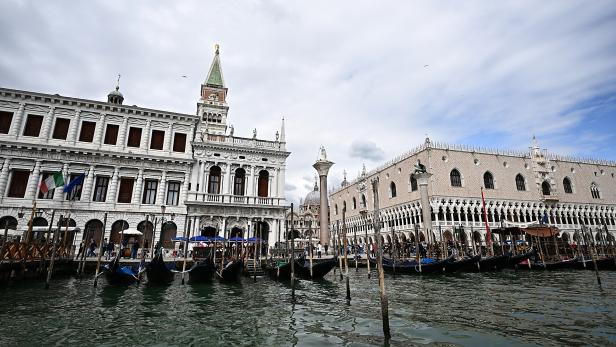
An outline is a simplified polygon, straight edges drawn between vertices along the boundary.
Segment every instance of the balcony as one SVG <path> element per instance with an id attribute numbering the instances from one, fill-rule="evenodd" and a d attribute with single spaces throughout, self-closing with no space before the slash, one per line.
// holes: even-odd
<path id="1" fill-rule="evenodd" d="M 220 194 L 213 194 L 198 192 L 189 192 L 187 202 L 188 204 L 195 203 L 218 204 L 244 205 L 265 206 L 284 206 L 284 198 L 274 197 L 243 196 Z"/>

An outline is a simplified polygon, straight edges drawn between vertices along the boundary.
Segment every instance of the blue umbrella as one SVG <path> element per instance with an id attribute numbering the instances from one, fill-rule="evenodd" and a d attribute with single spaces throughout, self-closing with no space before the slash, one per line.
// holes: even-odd
<path id="1" fill-rule="evenodd" d="M 205 242 L 209 241 L 209 238 L 205 236 L 200 235 L 198 236 L 194 236 L 190 238 L 190 241 L 193 242 Z"/>
<path id="2" fill-rule="evenodd" d="M 223 237 L 219 236 L 217 236 L 209 238 L 209 241 L 212 242 L 223 242 L 227 240 Z"/>
<path id="3" fill-rule="evenodd" d="M 248 237 L 247 241 L 253 243 L 258 242 L 262 242 L 262 239 L 253 237 L 249 238 Z"/>
<path id="4" fill-rule="evenodd" d="M 241 237 L 237 236 L 230 238 L 229 241 L 236 242 L 241 242 L 245 241 L 245 239 Z"/>
<path id="5" fill-rule="evenodd" d="M 184 237 L 175 237 L 171 240 L 174 241 L 179 241 L 183 242 L 188 240 Z"/>

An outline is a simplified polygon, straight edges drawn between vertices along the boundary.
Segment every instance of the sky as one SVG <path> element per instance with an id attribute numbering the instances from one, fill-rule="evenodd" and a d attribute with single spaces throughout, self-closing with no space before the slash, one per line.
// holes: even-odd
<path id="1" fill-rule="evenodd" d="M 92 1 L 0 1 L 0 86 L 104 101 L 121 73 L 120 88 L 128 105 L 195 114 L 201 84 L 205 79 L 213 57 L 214 45 L 219 43 L 221 63 L 228 92 L 229 118 L 237 136 L 251 137 L 255 127 L 260 138 L 272 140 L 285 117 L 287 148 L 292 153 L 287 162 L 285 196 L 296 203 L 312 189 L 315 171 L 312 167 L 322 144 L 335 164 L 330 171 L 329 188 L 339 186 L 345 169 L 349 180 L 355 178 L 364 163 L 369 170 L 422 143 L 426 135 L 434 141 L 527 151 L 534 133 L 541 147 L 558 154 L 616 160 L 616 2 L 612 1 L 327 1 Z"/>

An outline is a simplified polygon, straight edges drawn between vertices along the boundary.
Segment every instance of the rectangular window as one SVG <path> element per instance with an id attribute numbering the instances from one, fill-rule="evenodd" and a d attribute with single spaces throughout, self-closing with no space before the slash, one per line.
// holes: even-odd
<path id="1" fill-rule="evenodd" d="M 156 193 L 157 189 L 158 181 L 153 179 L 146 179 L 145 182 L 142 201 L 143 204 L 155 204 L 156 202 Z"/>
<path id="2" fill-rule="evenodd" d="M 13 170 L 10 184 L 7 196 L 15 198 L 24 198 L 29 178 L 30 171 L 26 170 Z"/>
<path id="3" fill-rule="evenodd" d="M 142 130 L 141 128 L 130 127 L 129 129 L 129 133 L 127 142 L 127 146 L 130 147 L 140 147 L 141 136 Z"/>
<path id="4" fill-rule="evenodd" d="M 38 183 L 39 185 L 38 199 L 52 199 L 54 195 L 55 189 L 51 189 L 46 192 L 48 193 L 43 193 L 40 189 L 40 182 L 46 181 L 45 180 L 50 176 L 54 174 L 46 172 L 42 174 L 42 178 L 41 181 Z"/>
<path id="5" fill-rule="evenodd" d="M 66 200 L 70 200 L 79 201 L 81 198 L 82 189 L 83 185 L 83 180 L 82 182 L 78 184 L 73 188 L 71 192 L 67 193 L 65 198 Z M 71 174 L 70 176 L 70 180 L 68 184 L 82 175 L 79 173 L 75 173 L 77 174 Z"/>
<path id="6" fill-rule="evenodd" d="M 26 124 L 24 129 L 23 136 L 28 136 L 37 137 L 39 136 L 42 123 L 44 117 L 42 116 L 29 114 L 27 117 Z"/>
<path id="7" fill-rule="evenodd" d="M 81 130 L 79 138 L 80 143 L 81 142 L 93 142 L 96 123 L 94 122 L 87 121 L 83 121 L 81 126 Z"/>
<path id="8" fill-rule="evenodd" d="M 150 149 L 162 150 L 163 148 L 165 132 L 160 130 L 153 130 L 151 136 Z"/>
<path id="9" fill-rule="evenodd" d="M 178 205 L 179 201 L 180 189 L 180 182 L 174 181 L 170 181 L 168 184 L 168 189 L 167 194 L 166 205 L 170 205 L 173 206 Z"/>
<path id="10" fill-rule="evenodd" d="M 107 124 L 104 140 L 104 144 L 112 145 L 116 145 L 117 141 L 118 133 L 119 129 L 119 125 L 113 124 Z"/>
<path id="11" fill-rule="evenodd" d="M 133 189 L 134 183 L 134 179 L 132 178 L 122 178 L 120 181 L 120 185 L 118 195 L 118 203 L 130 203 L 132 198 Z"/>
<path id="12" fill-rule="evenodd" d="M 62 118 L 57 118 L 55 124 L 52 136 L 53 139 L 57 139 L 66 140 L 70 123 L 70 119 Z"/>
<path id="13" fill-rule="evenodd" d="M 96 179 L 95 189 L 94 190 L 93 201 L 98 202 L 105 202 L 106 200 L 107 188 L 108 190 L 109 177 L 105 177 L 99 176 Z"/>
<path id="14" fill-rule="evenodd" d="M 186 134 L 182 133 L 175 133 L 174 136 L 173 151 L 176 152 L 185 152 L 186 142 Z"/>
<path id="15" fill-rule="evenodd" d="M 12 120 L 13 116 L 13 112 L 1 111 L 0 112 L 0 133 L 4 134 L 8 134 Z"/>

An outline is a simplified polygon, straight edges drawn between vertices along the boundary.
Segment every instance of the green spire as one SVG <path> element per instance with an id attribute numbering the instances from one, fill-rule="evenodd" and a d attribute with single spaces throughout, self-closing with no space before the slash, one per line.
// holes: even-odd
<path id="1" fill-rule="evenodd" d="M 224 87 L 224 81 L 222 71 L 220 64 L 219 51 L 219 46 L 217 43 L 215 46 L 215 55 L 208 74 L 205 85 L 208 85 L 218 87 Z"/>

